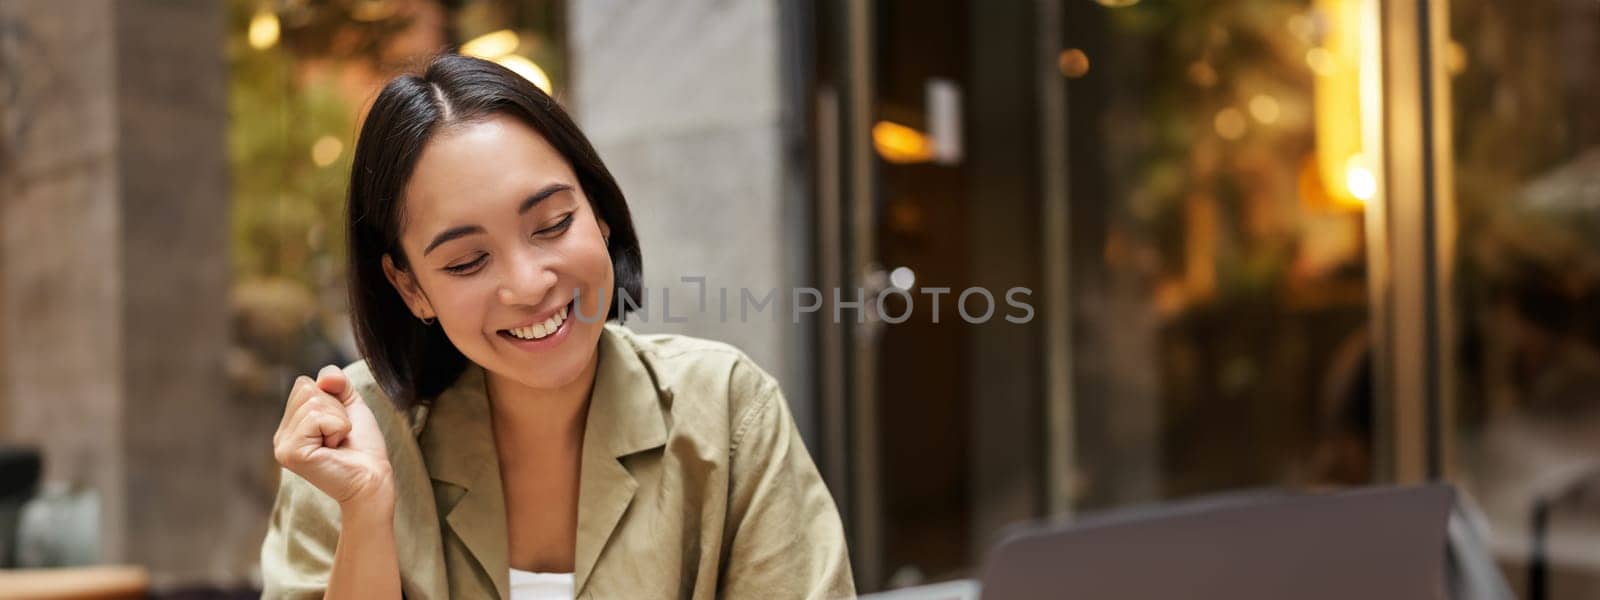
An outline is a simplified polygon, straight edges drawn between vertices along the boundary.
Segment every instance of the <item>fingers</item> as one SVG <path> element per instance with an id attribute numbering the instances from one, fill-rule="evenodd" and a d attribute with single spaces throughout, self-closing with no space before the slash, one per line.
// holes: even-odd
<path id="1" fill-rule="evenodd" d="M 351 429 L 350 421 L 344 404 L 332 396 L 322 391 L 309 379 L 305 379 L 305 386 L 297 386 L 290 402 L 297 407 L 286 416 L 274 438 L 275 455 L 282 463 L 284 458 L 283 451 L 306 447 L 306 453 L 318 447 L 336 448 L 345 442 Z"/>
<path id="2" fill-rule="evenodd" d="M 308 441 L 319 441 L 323 447 L 336 448 L 350 432 L 352 427 L 350 420 L 343 414 L 323 411 L 317 411 L 308 415 L 301 424 L 297 432 L 297 436 Z"/>
<path id="3" fill-rule="evenodd" d="M 346 443 L 353 428 L 347 407 L 362 400 L 342 370 L 330 364 L 319 371 L 315 380 L 305 376 L 297 377 L 292 385 L 282 418 L 273 439 L 275 459 L 285 466 L 306 460 L 320 448 L 338 448 Z"/>
<path id="4" fill-rule="evenodd" d="M 347 423 L 349 418 L 343 403 L 331 395 L 317 391 L 300 407 L 300 421 L 311 419 L 314 414 L 330 414 Z M 325 437 L 323 445 L 331 448 L 340 446 L 344 439 L 344 435 L 348 433 L 348 426 L 343 431 L 332 437 Z M 297 431 L 304 431 L 304 429 L 297 429 Z"/>
<path id="5" fill-rule="evenodd" d="M 329 365 L 324 367 L 319 371 L 316 382 L 321 390 L 339 399 L 342 404 L 349 404 L 358 397 L 354 389 L 349 383 L 348 379 L 339 367 L 333 365 Z"/>
<path id="6" fill-rule="evenodd" d="M 281 432 L 288 427 L 293 417 L 304 403 L 308 399 L 318 392 L 317 384 L 309 378 L 304 376 L 298 376 L 291 387 L 283 415 L 278 428 Z"/>
<path id="7" fill-rule="evenodd" d="M 274 452 L 275 459 L 282 465 L 293 470 L 311 460 L 312 456 L 320 450 L 331 447 L 325 441 L 329 439 L 347 437 L 351 427 L 349 420 L 341 415 L 318 410 L 313 410 L 296 422 L 294 429 L 288 432 L 288 437 L 275 445 Z"/>

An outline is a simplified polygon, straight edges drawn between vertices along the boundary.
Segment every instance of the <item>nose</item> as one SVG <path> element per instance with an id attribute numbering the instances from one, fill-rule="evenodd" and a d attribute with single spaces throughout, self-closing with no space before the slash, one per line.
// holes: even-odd
<path id="1" fill-rule="evenodd" d="M 507 272 L 497 292 L 500 301 L 509 306 L 524 305 L 530 307 L 538 307 L 547 294 L 556 287 L 558 278 L 555 272 L 542 260 L 531 252 L 525 250 L 511 254 Z"/>

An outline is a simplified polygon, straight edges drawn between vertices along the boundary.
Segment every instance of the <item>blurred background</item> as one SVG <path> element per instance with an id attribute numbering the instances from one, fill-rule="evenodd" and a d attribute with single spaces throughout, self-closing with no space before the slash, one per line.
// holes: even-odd
<path id="1" fill-rule="evenodd" d="M 1450 481 L 1471 499 L 1501 570 L 1519 595 L 1568 599 L 1600 596 L 1600 18 L 1595 0 L 648 0 L 0 0 L 0 568 L 129 565 L 110 574 L 172 597 L 250 596 L 277 475 L 269 445 L 292 377 L 357 358 L 345 305 L 342 214 L 352 144 L 365 108 L 385 81 L 448 49 L 501 62 L 547 90 L 577 118 L 627 193 L 646 253 L 646 287 L 695 293 L 680 277 L 704 277 L 711 289 L 842 288 L 845 302 L 893 287 L 1031 288 L 1032 322 L 971 325 L 919 293 L 906 323 L 831 319 L 834 298 L 805 319 L 719 319 L 713 310 L 680 323 L 631 322 L 637 330 L 687 333 L 736 343 L 781 380 L 810 450 L 840 506 L 863 592 L 976 576 L 986 551 L 1010 524 L 1222 492 Z"/>

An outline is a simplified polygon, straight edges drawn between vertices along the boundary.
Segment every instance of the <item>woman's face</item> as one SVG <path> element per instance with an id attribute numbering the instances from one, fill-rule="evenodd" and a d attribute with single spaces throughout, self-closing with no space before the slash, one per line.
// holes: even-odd
<path id="1" fill-rule="evenodd" d="M 569 163 L 533 129 L 514 117 L 495 116 L 485 120 L 452 126 L 440 131 L 424 148 L 404 193 L 404 218 L 399 240 L 410 267 L 400 272 L 386 255 L 384 270 L 416 316 L 435 318 L 449 339 L 467 358 L 493 374 L 534 388 L 553 389 L 576 383 L 592 363 L 612 294 L 614 274 L 606 243 L 610 228 L 595 215 Z"/>

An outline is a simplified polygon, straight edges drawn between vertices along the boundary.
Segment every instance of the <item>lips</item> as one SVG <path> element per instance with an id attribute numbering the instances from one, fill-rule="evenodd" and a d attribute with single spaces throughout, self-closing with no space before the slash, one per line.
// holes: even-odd
<path id="1" fill-rule="evenodd" d="M 557 332 L 565 322 L 569 316 L 570 303 L 561 307 L 558 311 L 542 321 L 514 328 L 500 330 L 500 334 L 522 340 L 537 340 L 545 338 Z"/>

